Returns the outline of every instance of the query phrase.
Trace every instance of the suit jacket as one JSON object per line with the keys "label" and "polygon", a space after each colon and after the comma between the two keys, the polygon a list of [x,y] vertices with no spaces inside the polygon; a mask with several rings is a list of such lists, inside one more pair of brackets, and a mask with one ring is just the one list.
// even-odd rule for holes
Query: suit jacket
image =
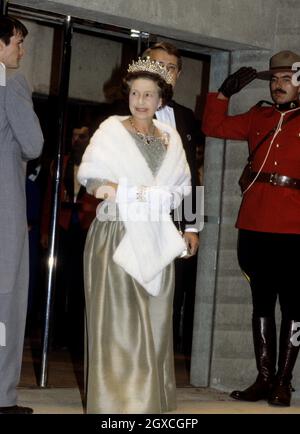
{"label": "suit jacket", "polygon": [[41,154],[43,143],[43,137],[39,122],[32,105],[31,92],[25,79],[21,74],[16,74],[7,80],[6,86],[0,86],[0,247],[0,293],[8,293],[14,290],[15,282],[21,280],[24,284],[24,290],[28,289],[28,231],[26,217],[26,202],[25,189],[26,161],[37,158]]}
{"label": "suit jacket", "polygon": [[176,126],[176,128],[181,138],[188,162],[190,167],[192,180],[192,186],[197,186],[197,172],[196,155],[196,151],[197,145],[203,142],[203,137],[201,133],[199,121],[196,119],[194,114],[192,110],[172,100],[172,104],[170,104],[174,111]]}
{"label": "suit jacket", "polygon": [[[198,183],[197,168],[197,161],[196,157],[197,149],[197,145],[203,142],[203,135],[202,135],[199,122],[196,118],[192,110],[172,100],[170,104],[174,111],[175,120],[176,124],[176,128],[181,138],[191,173],[191,179],[193,203],[193,207],[195,212],[196,188]],[[196,223],[195,220],[187,223],[183,214],[182,226],[183,230],[187,226],[192,226]]]}

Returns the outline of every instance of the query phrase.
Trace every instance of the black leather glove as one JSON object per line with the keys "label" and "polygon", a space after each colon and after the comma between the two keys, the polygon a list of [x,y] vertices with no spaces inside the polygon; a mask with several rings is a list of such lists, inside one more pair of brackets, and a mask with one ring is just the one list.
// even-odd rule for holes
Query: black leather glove
{"label": "black leather glove", "polygon": [[249,67],[242,67],[234,73],[228,76],[218,90],[220,92],[226,97],[229,98],[234,94],[238,92],[245,86],[257,77],[257,72],[255,68]]}

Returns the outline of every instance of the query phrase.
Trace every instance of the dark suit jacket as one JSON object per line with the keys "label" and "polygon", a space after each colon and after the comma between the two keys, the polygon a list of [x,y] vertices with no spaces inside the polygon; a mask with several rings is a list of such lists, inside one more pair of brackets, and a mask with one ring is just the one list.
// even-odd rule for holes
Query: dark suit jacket
{"label": "dark suit jacket", "polygon": [[[175,120],[176,124],[176,128],[182,140],[183,146],[186,153],[186,157],[191,171],[191,178],[192,190],[193,202],[195,202],[196,194],[196,187],[198,183],[197,168],[197,161],[196,157],[197,145],[203,142],[204,137],[201,132],[200,125],[199,121],[196,119],[194,114],[192,110],[182,105],[175,102],[176,101],[172,101],[169,105],[173,108],[174,112]],[[183,217],[182,225],[184,229],[185,225],[191,226],[196,222],[186,222]]]}

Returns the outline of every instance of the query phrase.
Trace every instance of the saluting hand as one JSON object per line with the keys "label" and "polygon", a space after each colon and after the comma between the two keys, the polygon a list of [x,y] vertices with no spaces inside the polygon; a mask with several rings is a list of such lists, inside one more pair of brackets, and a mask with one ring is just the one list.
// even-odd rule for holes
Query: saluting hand
{"label": "saluting hand", "polygon": [[255,68],[249,67],[242,67],[234,73],[228,76],[218,90],[221,93],[227,98],[230,98],[233,94],[237,93],[244,87],[252,81],[257,77],[257,72]]}

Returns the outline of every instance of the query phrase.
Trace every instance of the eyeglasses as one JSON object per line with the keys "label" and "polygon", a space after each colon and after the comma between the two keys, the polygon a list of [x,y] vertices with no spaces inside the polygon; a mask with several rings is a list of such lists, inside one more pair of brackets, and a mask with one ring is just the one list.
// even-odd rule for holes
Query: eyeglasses
{"label": "eyeglasses", "polygon": [[165,62],[161,61],[159,61],[159,64],[167,69],[167,71],[172,73],[173,71],[174,73],[178,71],[178,65],[172,63],[168,63],[166,64]]}
{"label": "eyeglasses", "polygon": [[86,134],[81,133],[79,134],[74,134],[73,132],[73,137],[74,141],[76,139],[80,139],[82,140],[87,139],[90,137]]}

